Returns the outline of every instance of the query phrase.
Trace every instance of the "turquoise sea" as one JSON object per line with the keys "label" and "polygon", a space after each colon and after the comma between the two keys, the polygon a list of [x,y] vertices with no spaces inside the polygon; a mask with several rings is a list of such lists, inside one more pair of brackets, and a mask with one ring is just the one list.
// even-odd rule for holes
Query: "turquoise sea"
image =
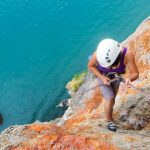
{"label": "turquoise sea", "polygon": [[31,123],[37,120],[44,121],[48,121],[62,115],[65,109],[56,108],[56,105],[62,100],[68,98],[67,90],[65,88],[66,83],[73,77],[73,75],[87,69],[88,56],[95,50],[97,45],[101,39],[109,37],[117,40],[122,41],[130,35],[144,19],[150,15],[150,0],[139,0],[135,1],[131,0],[92,0],[31,0],[4,0],[0,2],[0,112],[3,116],[5,122],[0,127],[0,131],[11,125]]}

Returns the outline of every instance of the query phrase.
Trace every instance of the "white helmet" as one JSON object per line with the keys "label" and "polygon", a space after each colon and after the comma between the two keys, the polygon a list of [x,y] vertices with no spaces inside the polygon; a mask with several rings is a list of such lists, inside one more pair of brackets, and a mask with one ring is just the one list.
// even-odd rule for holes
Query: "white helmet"
{"label": "white helmet", "polygon": [[101,41],[98,46],[96,52],[96,56],[98,61],[100,65],[104,67],[108,67],[112,65],[114,63],[118,56],[121,51],[122,48],[120,44],[116,41],[112,39],[105,39]]}

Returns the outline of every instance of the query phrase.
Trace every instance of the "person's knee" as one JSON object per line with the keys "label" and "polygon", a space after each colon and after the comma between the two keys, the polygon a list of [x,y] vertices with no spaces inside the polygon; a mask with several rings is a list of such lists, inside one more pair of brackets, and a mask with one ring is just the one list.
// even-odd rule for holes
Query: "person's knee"
{"label": "person's knee", "polygon": [[105,99],[105,103],[114,103],[114,99],[116,98],[113,97]]}
{"label": "person's knee", "polygon": [[115,103],[115,100],[113,96],[112,98],[107,99],[106,98],[104,103],[105,107],[113,107]]}

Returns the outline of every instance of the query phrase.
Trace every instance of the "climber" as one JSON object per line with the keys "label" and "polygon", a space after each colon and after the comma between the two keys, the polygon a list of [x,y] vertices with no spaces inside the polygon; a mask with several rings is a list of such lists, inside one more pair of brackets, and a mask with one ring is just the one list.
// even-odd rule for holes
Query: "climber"
{"label": "climber", "polygon": [[114,72],[118,74],[118,75],[127,73],[126,72],[126,68],[128,68],[129,72],[128,76],[125,79],[125,83],[120,86],[123,89],[128,86],[131,82],[137,79],[139,75],[139,72],[135,62],[135,58],[132,52],[127,49],[127,48],[122,46],[121,44],[116,41],[112,39],[103,39],[99,44],[96,50],[89,61],[88,66],[89,70],[93,72],[97,77],[98,81],[100,84],[100,89],[102,94],[104,98],[104,108],[107,124],[107,126],[108,130],[116,132],[117,128],[113,120],[113,115],[112,117],[113,111],[113,107],[115,103],[115,98],[119,88],[120,82],[116,80],[114,82],[110,82],[110,80],[114,78]]}

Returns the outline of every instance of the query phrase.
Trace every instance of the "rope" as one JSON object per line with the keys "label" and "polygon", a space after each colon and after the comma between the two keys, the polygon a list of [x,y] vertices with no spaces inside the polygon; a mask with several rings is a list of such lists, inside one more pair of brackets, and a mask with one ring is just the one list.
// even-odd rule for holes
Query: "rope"
{"label": "rope", "polygon": [[[136,87],[131,84],[128,84],[127,86],[133,89],[134,90],[135,90],[143,95],[149,100],[150,100],[150,93],[143,91],[143,90]],[[124,83],[125,85],[125,80],[122,76],[118,77],[120,78],[119,81]]]}
{"label": "rope", "polygon": [[[111,83],[115,81],[117,81],[121,82],[125,84],[125,80],[119,73],[119,75],[115,72],[111,73],[108,73],[106,76],[110,78],[114,78],[110,80],[110,84]],[[127,86],[133,89],[134,90],[135,90],[147,98],[150,103],[150,93],[146,92],[141,89],[138,88],[130,84],[127,85]],[[91,88],[86,90],[83,92],[76,95],[74,96],[78,96],[77,97],[82,95],[85,94],[85,93],[90,91],[91,90],[95,89],[95,88],[100,86],[101,85],[105,85],[102,83],[100,84],[99,84]],[[66,105],[67,104],[67,100],[65,100]],[[61,104],[63,102],[62,100]]]}
{"label": "rope", "polygon": [[147,92],[143,91],[143,90],[136,87],[130,84],[127,86],[138,92],[145,96],[150,102],[150,94]]}
{"label": "rope", "polygon": [[[117,81],[121,82],[125,84],[125,80],[122,76],[117,74],[117,73],[114,72],[112,73],[107,74],[108,77],[112,75],[115,75],[115,78],[111,79],[110,82],[111,83],[115,81]],[[134,90],[135,90],[143,95],[150,101],[150,93],[144,91],[130,84],[127,86],[131,88]],[[88,92],[93,89],[94,89],[99,86],[104,84],[101,84],[103,83],[99,84],[87,90],[86,90],[78,95],[78,96],[82,95],[87,92]]]}
{"label": "rope", "polygon": [[[101,85],[105,85],[102,83],[100,84],[99,84],[91,88],[86,90],[78,95],[79,96],[85,93],[91,91],[89,90],[95,89],[95,88],[100,86]],[[114,82],[115,81],[119,81],[117,80],[119,79],[115,78],[111,80],[110,79],[110,83]]]}

